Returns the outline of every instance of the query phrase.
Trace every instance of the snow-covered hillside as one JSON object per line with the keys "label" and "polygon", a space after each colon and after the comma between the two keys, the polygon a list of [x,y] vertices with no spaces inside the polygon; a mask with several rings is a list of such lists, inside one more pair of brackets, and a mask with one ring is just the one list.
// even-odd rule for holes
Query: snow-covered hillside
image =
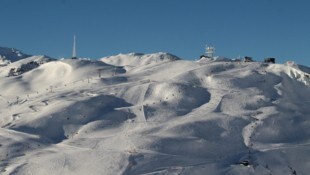
{"label": "snow-covered hillside", "polygon": [[[127,175],[146,174],[162,174],[259,175],[301,175],[310,173],[310,81],[309,68],[302,66],[291,67],[286,65],[254,62],[232,62],[226,59],[214,61],[186,61],[169,54],[158,53],[154,54],[123,54],[104,58],[100,60],[50,60],[22,74],[14,76],[6,76],[11,65],[18,68],[19,62],[0,68],[0,174],[28,175],[33,174],[94,174],[123,174]],[[24,60],[35,58],[31,57]]]}
{"label": "snow-covered hillside", "polygon": [[172,61],[179,60],[181,59],[176,56],[168,53],[159,52],[161,53],[147,54],[137,53],[123,54],[119,54],[115,56],[103,57],[105,58],[99,59],[102,61],[108,64],[110,64],[116,66],[123,66],[126,70],[130,70],[134,68],[139,68],[142,66],[148,65],[152,66],[151,65],[168,61]]}

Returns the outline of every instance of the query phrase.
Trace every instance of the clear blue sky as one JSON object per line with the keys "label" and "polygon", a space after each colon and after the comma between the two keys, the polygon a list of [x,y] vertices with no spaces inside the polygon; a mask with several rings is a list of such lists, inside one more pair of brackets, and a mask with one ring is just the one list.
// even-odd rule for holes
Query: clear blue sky
{"label": "clear blue sky", "polygon": [[283,62],[287,60],[294,60],[298,63],[310,66],[310,0],[304,0],[180,0],[1,0],[0,7],[1,24],[0,29],[0,46],[14,47],[30,54],[45,54],[56,58],[63,57],[70,57],[72,48],[73,33],[77,35],[77,48],[78,56],[83,57],[97,58],[120,53],[138,52],[143,53],[168,52],[185,59],[197,59],[204,51],[205,44],[210,44],[216,47],[217,55],[233,58],[239,56],[252,56],[256,60],[260,60],[266,57],[276,57],[279,62]]}

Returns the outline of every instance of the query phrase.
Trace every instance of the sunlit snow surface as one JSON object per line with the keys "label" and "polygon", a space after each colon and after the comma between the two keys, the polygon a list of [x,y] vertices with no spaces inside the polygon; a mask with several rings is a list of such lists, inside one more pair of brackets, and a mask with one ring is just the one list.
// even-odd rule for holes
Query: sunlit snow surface
{"label": "sunlit snow surface", "polygon": [[[202,60],[198,61],[185,61],[164,52],[154,54],[122,54],[105,58],[98,61],[82,60],[68,60],[49,61],[43,56],[33,56],[0,68],[0,174],[28,175],[61,174],[83,175],[122,174],[130,175],[145,174],[169,174],[252,175],[277,175],[310,174],[310,99],[309,68],[276,64],[268,64],[256,62],[239,62]],[[7,76],[10,69],[34,60],[47,61],[36,68],[17,76]]]}

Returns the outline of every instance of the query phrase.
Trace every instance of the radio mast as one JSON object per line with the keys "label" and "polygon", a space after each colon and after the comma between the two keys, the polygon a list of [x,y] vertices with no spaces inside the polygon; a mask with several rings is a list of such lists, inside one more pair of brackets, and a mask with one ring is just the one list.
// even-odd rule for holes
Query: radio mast
{"label": "radio mast", "polygon": [[74,39],[73,44],[73,50],[72,55],[72,59],[77,59],[76,48],[76,37],[74,34],[74,38],[72,39]]}

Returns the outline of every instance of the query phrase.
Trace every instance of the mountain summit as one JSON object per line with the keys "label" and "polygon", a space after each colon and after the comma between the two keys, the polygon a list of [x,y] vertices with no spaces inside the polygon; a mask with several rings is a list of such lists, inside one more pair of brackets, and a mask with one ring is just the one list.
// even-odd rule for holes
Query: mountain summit
{"label": "mountain summit", "polygon": [[19,68],[37,60],[44,60],[48,58],[35,56],[24,59],[0,68],[0,173],[5,174],[27,175],[34,174],[105,174],[109,175],[120,174],[171,174],[254,175],[285,174],[292,175],[310,173],[309,143],[310,137],[310,100],[310,76],[307,67],[255,62],[234,61],[227,59],[196,61],[183,60],[170,54],[162,53],[153,54],[122,54],[95,60],[72,59],[43,61],[20,74],[7,76],[10,70]]}
{"label": "mountain summit", "polygon": [[22,53],[21,51],[13,48],[1,47],[0,48],[0,64],[9,64],[7,63],[18,61],[18,60],[26,58],[30,56],[30,55]]}

